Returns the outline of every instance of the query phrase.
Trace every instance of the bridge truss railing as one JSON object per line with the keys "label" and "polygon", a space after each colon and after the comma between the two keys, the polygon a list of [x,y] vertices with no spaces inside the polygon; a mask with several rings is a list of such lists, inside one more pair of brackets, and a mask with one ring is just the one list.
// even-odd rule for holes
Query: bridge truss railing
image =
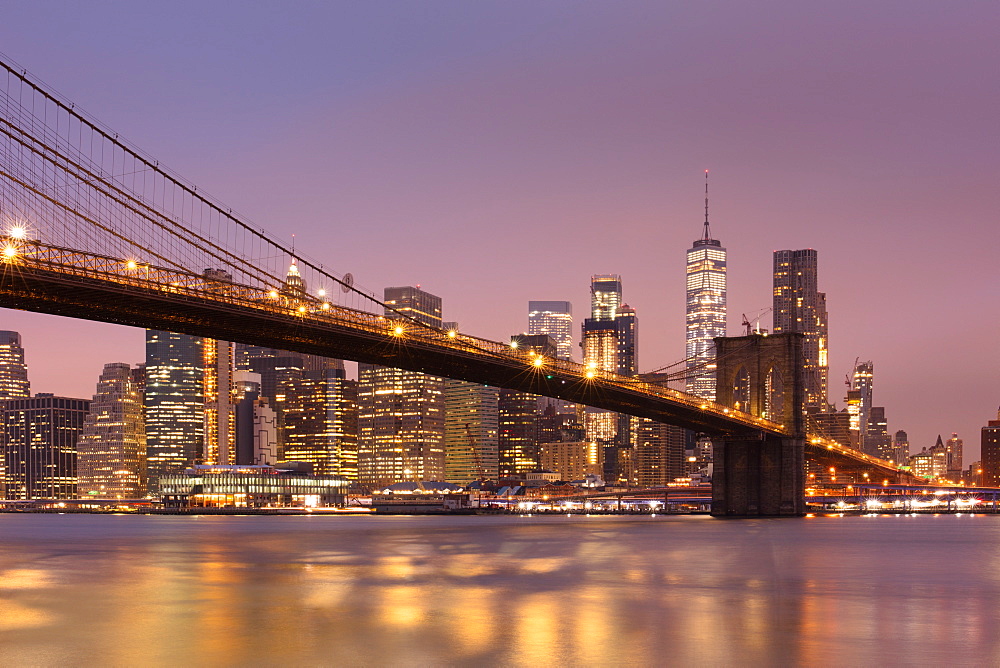
{"label": "bridge truss railing", "polygon": [[662,397],[743,423],[746,427],[779,433],[784,427],[770,421],[669,388],[601,370],[594,367],[519,349],[516,342],[501,343],[455,331],[418,325],[409,320],[380,315],[335,304],[318,297],[276,282],[268,286],[250,286],[229,281],[207,272],[200,274],[138,261],[46,244],[40,240],[21,239],[10,235],[0,237],[0,260],[5,271],[17,271],[18,267],[34,267],[61,275],[85,278],[143,290],[169,293],[174,298],[185,298],[265,312],[273,316],[309,321],[316,324],[342,324],[383,336],[402,345],[447,347],[452,354],[475,359],[485,356],[524,365],[526,371],[559,375],[607,388],[614,387],[652,398]]}

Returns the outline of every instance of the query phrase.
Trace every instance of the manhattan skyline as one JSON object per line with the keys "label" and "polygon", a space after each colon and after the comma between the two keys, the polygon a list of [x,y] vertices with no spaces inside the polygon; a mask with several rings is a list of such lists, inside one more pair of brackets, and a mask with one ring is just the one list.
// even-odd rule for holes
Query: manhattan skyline
{"label": "manhattan skyline", "polygon": [[[915,451],[956,430],[970,445],[1000,403],[992,249],[997,241],[996,143],[992,132],[1000,95],[995,78],[997,9],[983,4],[919,8],[902,3],[822,9],[792,4],[694,6],[529,4],[515,2],[468,7],[447,3],[324,6],[304,4],[291,14],[271,5],[250,5],[235,15],[218,5],[200,8],[205,20],[193,25],[182,12],[149,6],[45,9],[15,2],[0,29],[4,54],[168,166],[282,239],[295,235],[308,254],[377,293],[389,285],[419,285],[444,299],[446,320],[459,320],[466,332],[497,339],[528,329],[523,308],[528,300],[566,300],[585,311],[587,276],[620,273],[643,320],[642,371],[663,366],[684,357],[684,251],[700,231],[703,169],[712,169],[712,227],[729,249],[729,335],[738,335],[741,312],[752,316],[771,304],[771,251],[783,248],[815,248],[830,313],[830,400],[843,407],[843,379],[857,357],[875,362],[875,403],[885,407],[890,431],[906,430]],[[34,391],[90,398],[104,363],[142,361],[144,331],[4,310],[2,328],[21,332]],[[387,239],[408,252],[386,254]]]}

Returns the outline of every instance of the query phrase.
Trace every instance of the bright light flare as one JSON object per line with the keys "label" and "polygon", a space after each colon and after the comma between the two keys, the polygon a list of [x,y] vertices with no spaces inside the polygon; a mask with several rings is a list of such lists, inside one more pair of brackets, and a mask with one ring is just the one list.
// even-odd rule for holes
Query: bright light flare
{"label": "bright light flare", "polygon": [[299,306],[297,310],[299,312],[298,313],[302,314],[306,313],[307,310],[305,306]]}
{"label": "bright light flare", "polygon": [[136,270],[138,266],[135,260],[128,260],[126,263],[126,268],[131,271],[132,271]]}
{"label": "bright light flare", "polygon": [[516,340],[512,340],[509,345],[511,349],[515,349],[516,350],[519,346],[518,342]]}
{"label": "bright light flare", "polygon": [[400,336],[404,334],[405,330],[402,326],[398,325],[392,330],[392,334],[395,336]]}
{"label": "bright light flare", "polygon": [[24,226],[17,225],[10,228],[9,232],[9,236],[15,239],[22,240],[27,239],[27,230]]}
{"label": "bright light flare", "polygon": [[324,288],[321,288],[317,290],[317,296],[322,297],[326,296],[327,292]]}
{"label": "bright light flare", "polygon": [[585,377],[589,379],[591,379],[595,377],[596,376],[596,372],[592,369],[588,369],[585,373]]}
{"label": "bright light flare", "polygon": [[18,248],[12,245],[8,245],[3,248],[2,254],[4,258],[9,260],[15,258],[18,254]]}
{"label": "bright light flare", "polygon": [[329,310],[330,308],[330,303],[326,302],[323,302],[321,306],[322,309],[325,310]]}
{"label": "bright light flare", "polygon": [[541,356],[536,356],[532,362],[532,364],[536,367],[540,367],[544,365],[545,363],[545,359]]}
{"label": "bright light flare", "polygon": [[268,292],[268,296],[272,299],[276,299],[280,296],[277,290],[272,290]]}
{"label": "bright light flare", "polygon": [[448,337],[453,339],[457,337],[457,331],[455,330],[450,330],[446,333]]}

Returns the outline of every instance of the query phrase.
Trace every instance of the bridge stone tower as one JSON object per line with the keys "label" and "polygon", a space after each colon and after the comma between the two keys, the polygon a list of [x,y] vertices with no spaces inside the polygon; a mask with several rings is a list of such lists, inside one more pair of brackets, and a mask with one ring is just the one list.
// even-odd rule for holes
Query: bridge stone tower
{"label": "bridge stone tower", "polygon": [[799,516],[805,513],[805,485],[804,452],[805,447],[803,333],[784,333],[776,335],[756,334],[740,337],[716,337],[716,402],[783,425],[784,429],[781,435],[761,431],[727,434],[715,443],[714,458],[712,515],[723,517],[778,516]]}

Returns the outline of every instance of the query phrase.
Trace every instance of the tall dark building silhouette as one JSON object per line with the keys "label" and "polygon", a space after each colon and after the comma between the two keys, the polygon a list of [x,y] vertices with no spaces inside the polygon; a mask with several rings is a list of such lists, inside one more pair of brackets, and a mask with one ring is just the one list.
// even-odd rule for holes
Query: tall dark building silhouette
{"label": "tall dark building silhouette", "polygon": [[10,399],[3,401],[3,447],[6,466],[7,499],[51,498],[68,499],[77,497],[77,444],[89,406],[89,400],[63,397],[40,393],[31,398]]}
{"label": "tall dark building silhouette", "polygon": [[810,249],[773,251],[773,328],[775,333],[800,332],[804,334],[805,407],[811,413],[828,411],[827,385],[828,381],[828,320],[825,293],[819,292],[817,286],[818,260],[817,251]]}

